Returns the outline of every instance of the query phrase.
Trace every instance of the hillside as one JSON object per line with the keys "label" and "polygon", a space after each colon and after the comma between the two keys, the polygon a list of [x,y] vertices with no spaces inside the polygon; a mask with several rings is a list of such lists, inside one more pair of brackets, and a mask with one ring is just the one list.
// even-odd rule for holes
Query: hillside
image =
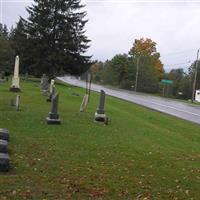
{"label": "hillside", "polygon": [[40,91],[39,82],[24,82],[20,85],[22,89],[21,98],[21,109],[18,113],[10,104],[10,100],[17,94],[9,92],[9,84],[0,84],[0,127],[9,129],[11,139],[9,145],[12,168],[10,172],[0,174],[0,199],[38,199],[60,199],[129,199],[148,200],[153,199],[172,200],[197,200],[200,196],[199,186],[200,182],[200,127],[194,124],[123,101],[108,96],[106,100],[106,112],[110,120],[108,127],[94,122],[94,116],[98,103],[98,93],[93,93],[86,113],[80,113],[79,109],[85,90],[75,87],[59,84],[55,86],[60,94],[59,110],[62,125],[47,125],[46,118],[50,109],[50,105]]}

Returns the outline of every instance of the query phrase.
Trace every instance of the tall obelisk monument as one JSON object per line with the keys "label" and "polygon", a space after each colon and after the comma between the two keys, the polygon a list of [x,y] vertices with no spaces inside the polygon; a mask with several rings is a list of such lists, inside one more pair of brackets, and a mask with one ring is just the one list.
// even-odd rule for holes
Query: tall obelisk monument
{"label": "tall obelisk monument", "polygon": [[19,71],[19,56],[16,56],[15,60],[14,75],[12,79],[12,84],[10,90],[11,91],[16,92],[20,92],[20,87],[19,82],[20,84]]}

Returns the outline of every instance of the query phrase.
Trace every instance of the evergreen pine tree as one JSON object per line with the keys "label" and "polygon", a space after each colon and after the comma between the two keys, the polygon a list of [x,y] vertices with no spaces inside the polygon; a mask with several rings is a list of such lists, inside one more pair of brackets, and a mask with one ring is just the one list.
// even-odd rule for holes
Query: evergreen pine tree
{"label": "evergreen pine tree", "polygon": [[[85,35],[84,27],[88,20],[84,20],[87,12],[81,11],[84,6],[80,4],[80,0],[34,0],[35,3],[31,6],[27,8],[29,15],[28,19],[22,21],[24,26],[23,31],[25,31],[27,39],[26,42],[26,52],[25,59],[27,64],[29,64],[29,71],[33,72],[34,74],[39,76],[44,73],[53,76],[60,74],[68,73],[75,74],[80,74],[87,69],[90,57],[84,55],[89,47],[88,43],[91,41]],[[20,25],[18,22],[18,26]]]}
{"label": "evergreen pine tree", "polygon": [[31,73],[31,69],[29,67],[31,64],[31,62],[29,58],[29,48],[27,34],[25,30],[25,23],[26,23],[24,19],[22,18],[20,18],[19,22],[18,22],[16,27],[15,28],[11,27],[11,30],[9,35],[9,39],[12,47],[15,51],[15,57],[17,54],[20,58],[20,72],[25,74],[26,73],[28,72]]}
{"label": "evergreen pine tree", "polygon": [[8,38],[8,32],[7,27],[0,24],[0,73],[2,73],[6,75],[9,75],[11,72],[13,68],[14,52],[12,48],[11,47],[10,42]]}
{"label": "evergreen pine tree", "polygon": [[8,32],[9,32],[7,27],[4,23],[4,25],[0,23],[0,33],[4,35],[4,37],[8,38]]}

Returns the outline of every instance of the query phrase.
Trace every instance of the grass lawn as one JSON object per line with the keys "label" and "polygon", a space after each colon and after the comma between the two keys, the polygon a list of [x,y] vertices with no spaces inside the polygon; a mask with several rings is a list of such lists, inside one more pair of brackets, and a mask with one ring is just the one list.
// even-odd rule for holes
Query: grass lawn
{"label": "grass lawn", "polygon": [[[79,109],[85,90],[75,87],[63,85],[56,85],[60,95],[60,103],[59,108],[62,125],[47,125],[46,118],[50,109],[50,103],[46,103],[46,98],[40,94],[39,82],[22,82],[21,87],[21,111],[17,112],[14,108],[10,107],[10,99],[15,97],[15,94],[8,91],[10,84],[0,84],[0,128],[9,128],[11,139],[9,145],[12,168],[10,172],[0,174],[0,199],[16,200],[29,199],[39,200],[46,199],[54,200],[77,199],[104,199],[109,200],[113,199],[126,200],[200,200],[200,126],[160,113],[111,97],[106,98],[106,112],[111,121],[110,125],[106,126],[93,122],[94,115],[98,102],[98,93],[92,93],[91,100],[86,113],[80,113]],[[74,92],[79,93],[81,96],[73,96]]]}

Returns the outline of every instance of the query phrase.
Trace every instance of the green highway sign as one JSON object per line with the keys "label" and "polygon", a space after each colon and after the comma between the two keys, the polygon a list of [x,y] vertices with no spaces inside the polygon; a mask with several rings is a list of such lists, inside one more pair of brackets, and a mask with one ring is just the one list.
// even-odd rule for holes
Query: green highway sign
{"label": "green highway sign", "polygon": [[173,81],[171,80],[162,79],[161,82],[161,83],[166,84],[173,84]]}

